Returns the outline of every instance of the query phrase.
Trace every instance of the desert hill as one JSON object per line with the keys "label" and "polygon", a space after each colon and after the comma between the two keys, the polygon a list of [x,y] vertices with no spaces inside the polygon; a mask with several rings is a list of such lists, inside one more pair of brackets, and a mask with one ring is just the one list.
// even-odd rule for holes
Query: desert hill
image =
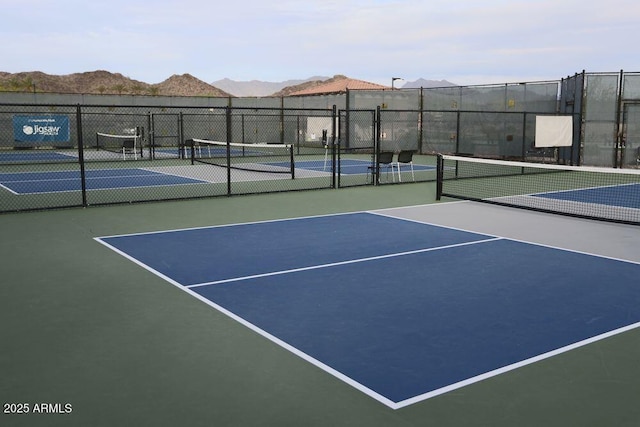
{"label": "desert hill", "polygon": [[123,95],[127,94],[142,95],[187,96],[230,97],[229,93],[206,83],[188,74],[174,75],[159,84],[150,84],[126,77],[121,74],[99,70],[90,72],[77,73],[66,75],[50,75],[39,71],[14,73],[0,72],[0,91],[84,94],[112,94]]}

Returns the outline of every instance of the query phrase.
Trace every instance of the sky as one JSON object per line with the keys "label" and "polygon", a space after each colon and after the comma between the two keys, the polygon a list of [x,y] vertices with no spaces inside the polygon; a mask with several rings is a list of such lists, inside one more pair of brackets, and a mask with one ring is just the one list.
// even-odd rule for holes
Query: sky
{"label": "sky", "polygon": [[418,79],[445,80],[461,85],[557,80],[583,71],[596,72],[640,72],[640,45],[636,41],[640,16],[640,2],[623,0],[588,2],[577,0],[502,1],[498,0],[259,0],[120,0],[98,1],[76,0],[0,0],[0,72],[40,71],[57,76],[103,69],[151,84],[159,83],[174,75],[189,74],[208,83],[227,78],[238,81],[258,80],[272,82],[340,74],[353,78],[390,86],[392,77],[400,77],[396,87]]}

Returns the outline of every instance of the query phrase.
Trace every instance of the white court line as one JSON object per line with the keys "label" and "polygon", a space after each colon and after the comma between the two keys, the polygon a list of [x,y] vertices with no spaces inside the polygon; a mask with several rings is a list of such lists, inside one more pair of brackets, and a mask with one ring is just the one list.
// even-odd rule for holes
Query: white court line
{"label": "white court line", "polygon": [[[214,225],[162,230],[145,232],[131,233],[103,236],[99,239],[104,239],[120,237],[126,237],[146,235],[170,233],[177,232],[220,228],[269,223],[291,221],[302,220],[307,219],[328,217],[346,215],[366,213],[372,213],[374,212],[360,211],[353,211],[355,212],[336,213],[312,215],[301,217],[281,218],[234,223]],[[404,218],[397,218],[402,220]]]}
{"label": "white court line", "polygon": [[2,188],[15,195],[19,195],[23,193],[18,193],[14,191],[10,188],[1,183],[0,184],[0,188]]}
{"label": "white court line", "polygon": [[264,277],[287,274],[296,272],[312,270],[357,263],[383,259],[433,251],[465,246],[481,243],[485,243],[493,241],[502,240],[499,236],[488,239],[461,243],[442,246],[415,250],[396,253],[343,261],[312,266],[252,275],[241,277],[220,280],[189,285],[186,285],[187,288],[191,288],[247,280]]}

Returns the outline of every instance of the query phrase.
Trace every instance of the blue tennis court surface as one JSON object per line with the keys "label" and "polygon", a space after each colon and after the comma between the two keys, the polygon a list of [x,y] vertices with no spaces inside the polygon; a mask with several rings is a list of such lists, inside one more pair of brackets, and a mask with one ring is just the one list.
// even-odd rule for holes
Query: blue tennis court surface
{"label": "blue tennis court surface", "polygon": [[536,194],[533,196],[551,199],[588,203],[602,204],[621,207],[640,209],[640,184],[630,184],[589,188]]}
{"label": "blue tennis court surface", "polygon": [[[133,168],[133,169],[126,168],[124,169],[104,169],[94,170],[90,169],[85,171],[86,185],[87,190],[96,190],[122,188],[134,188],[199,183],[203,183],[204,181],[156,172],[150,170]],[[28,194],[76,191],[81,191],[81,178],[79,169],[59,171],[28,172],[18,173],[0,173],[0,186],[4,187],[15,194]]]}
{"label": "blue tennis court surface", "polygon": [[640,325],[640,264],[369,213],[348,214],[97,238],[102,243],[229,316],[390,407],[400,408]]}
{"label": "blue tennis court surface", "polygon": [[36,150],[23,150],[25,151],[3,152],[0,153],[0,163],[27,162],[63,161],[76,161],[78,160],[77,156],[54,151]]}

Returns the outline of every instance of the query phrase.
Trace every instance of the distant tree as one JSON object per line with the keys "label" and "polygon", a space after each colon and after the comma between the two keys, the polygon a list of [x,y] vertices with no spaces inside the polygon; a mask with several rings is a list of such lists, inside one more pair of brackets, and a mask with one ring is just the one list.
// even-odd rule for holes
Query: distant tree
{"label": "distant tree", "polygon": [[23,90],[29,92],[33,91],[35,94],[36,89],[35,86],[35,84],[32,78],[28,76],[23,81]]}
{"label": "distant tree", "polygon": [[143,94],[145,91],[145,86],[139,83],[137,83],[133,85],[131,89],[134,94]]}
{"label": "distant tree", "polygon": [[28,92],[35,91],[35,83],[31,77],[28,76],[22,79],[14,77],[8,80],[6,85],[3,85],[5,89],[13,91],[23,91]]}
{"label": "distant tree", "polygon": [[159,95],[160,91],[159,87],[157,86],[149,86],[147,89],[148,93],[152,96],[156,96]]}
{"label": "distant tree", "polygon": [[120,95],[122,95],[125,90],[126,90],[126,86],[123,84],[117,84],[113,86],[113,89]]}

